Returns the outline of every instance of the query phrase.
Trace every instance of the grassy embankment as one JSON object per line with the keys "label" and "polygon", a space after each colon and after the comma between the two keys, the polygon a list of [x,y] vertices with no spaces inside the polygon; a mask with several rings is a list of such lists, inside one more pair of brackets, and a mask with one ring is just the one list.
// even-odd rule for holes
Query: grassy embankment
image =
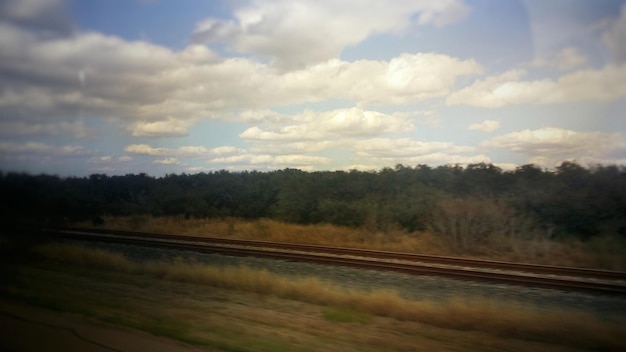
{"label": "grassy embankment", "polygon": [[347,290],[312,278],[298,279],[282,277],[266,272],[243,267],[220,268],[187,262],[183,260],[137,263],[115,253],[68,245],[44,245],[30,251],[32,259],[21,263],[9,263],[1,273],[5,284],[0,291],[3,296],[61,311],[86,315],[101,321],[132,327],[199,345],[222,350],[242,351],[309,350],[416,350],[502,350],[565,351],[626,348],[626,325],[623,317],[600,317],[580,311],[568,310],[544,312],[538,309],[509,302],[493,302],[486,298],[467,298],[441,302],[406,300],[393,291],[364,292]]}
{"label": "grassy embankment", "polygon": [[[457,256],[466,254],[454,251],[451,245],[444,240],[428,232],[409,233],[399,230],[390,230],[384,233],[376,231],[337,226],[328,224],[312,225],[297,225],[266,219],[250,220],[229,218],[225,219],[185,219],[181,217],[166,217],[135,216],[131,217],[106,218],[104,226],[108,228],[153,232],[161,232],[181,234],[303,243],[409,252],[428,254]],[[491,247],[489,243],[482,245],[473,257],[488,259],[554,265],[596,268],[618,270],[626,270],[626,239],[607,236],[601,236],[586,242],[574,239],[566,240],[552,240],[541,238],[518,240],[508,239],[505,247],[500,243]],[[77,225],[90,226],[88,223]]]}

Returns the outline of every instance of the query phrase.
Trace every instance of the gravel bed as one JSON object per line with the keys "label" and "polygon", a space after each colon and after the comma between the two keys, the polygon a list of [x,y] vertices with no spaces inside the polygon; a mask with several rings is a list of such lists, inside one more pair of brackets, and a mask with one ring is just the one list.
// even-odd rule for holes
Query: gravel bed
{"label": "gravel bed", "polygon": [[196,252],[77,240],[63,240],[68,242],[79,243],[86,246],[101,248],[117,252],[135,261],[172,260],[177,257],[217,266],[246,266],[257,269],[263,269],[273,273],[297,278],[314,277],[326,282],[352,289],[371,291],[390,289],[397,291],[403,297],[416,300],[425,300],[444,301],[457,298],[469,300],[486,298],[535,306],[540,309],[551,310],[563,308],[575,308],[599,314],[606,314],[626,316],[626,297],[607,295],[602,295],[538,288],[457,280],[432,276],[419,276],[400,273],[336,266],[253,257],[240,257]]}

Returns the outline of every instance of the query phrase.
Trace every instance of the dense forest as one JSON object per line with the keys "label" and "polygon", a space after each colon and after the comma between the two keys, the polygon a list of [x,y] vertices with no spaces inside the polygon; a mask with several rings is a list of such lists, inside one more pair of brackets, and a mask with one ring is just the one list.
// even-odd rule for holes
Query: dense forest
{"label": "dense forest", "polygon": [[616,166],[599,166],[586,168],[572,162],[565,162],[553,170],[545,170],[533,165],[525,165],[506,172],[491,164],[451,165],[432,167],[421,165],[410,167],[400,165],[375,172],[349,171],[306,172],[294,169],[265,172],[219,172],[173,175],[157,178],[142,174],[119,176],[96,174],[83,178],[13,173],[0,173],[0,186],[4,207],[2,217],[5,222],[37,223],[46,225],[89,220],[95,225],[103,224],[103,217],[140,215],[167,216],[175,215],[203,218],[211,217],[268,218],[299,224],[327,223],[366,228],[382,232],[392,228],[408,231],[427,231],[449,237],[462,248],[469,241],[481,241],[494,236],[509,237],[539,236],[588,238],[602,234],[626,236],[626,168]]}

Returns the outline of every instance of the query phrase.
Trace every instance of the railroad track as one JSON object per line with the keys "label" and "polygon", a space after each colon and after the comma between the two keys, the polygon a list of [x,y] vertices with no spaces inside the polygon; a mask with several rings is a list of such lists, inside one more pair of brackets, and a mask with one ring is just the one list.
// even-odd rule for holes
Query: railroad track
{"label": "railroad track", "polygon": [[457,279],[575,291],[610,294],[626,295],[626,272],[528,264],[405,253],[315,245],[180,235],[86,228],[41,229],[45,234],[85,240],[164,248],[241,256],[251,256],[294,261],[302,261],[323,264],[348,266],[376,270],[384,270],[419,275],[439,276]]}

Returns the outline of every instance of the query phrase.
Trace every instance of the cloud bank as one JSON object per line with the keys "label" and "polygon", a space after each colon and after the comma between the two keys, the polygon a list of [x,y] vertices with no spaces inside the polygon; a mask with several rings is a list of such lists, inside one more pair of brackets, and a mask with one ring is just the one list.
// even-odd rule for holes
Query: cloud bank
{"label": "cloud bank", "polygon": [[327,0],[304,2],[295,2],[287,0],[257,0],[234,10],[234,19],[230,20],[208,18],[197,25],[192,37],[193,43],[210,44],[222,41],[238,52],[254,54],[270,58],[273,64],[284,69],[292,69],[320,63],[339,57],[344,48],[358,44],[373,34],[389,32],[398,33],[414,25],[427,25],[442,26],[458,21],[468,15],[470,9],[460,0],[445,0],[436,2],[424,1],[404,1],[390,2],[382,0],[337,1]]}
{"label": "cloud bank", "polygon": [[[172,48],[142,40],[131,40],[75,26],[66,2],[58,0],[23,0],[0,3],[0,138],[0,161],[35,164],[42,161],[67,160],[67,164],[89,164],[93,171],[118,172],[131,164],[160,170],[267,169],[294,167],[305,169],[379,168],[400,163],[408,165],[489,162],[498,154],[519,155],[518,159],[550,166],[566,158],[584,162],[625,162],[624,132],[583,131],[569,126],[517,123],[503,113],[493,119],[495,109],[525,106],[548,107],[535,121],[568,104],[615,104],[617,111],[626,98],[626,6],[584,33],[595,35],[601,50],[590,50],[582,40],[562,40],[550,32],[552,46],[543,45],[534,61],[493,65],[476,59],[477,53],[455,47],[431,45],[439,50],[408,50],[391,56],[373,55],[350,61],[342,57],[343,51],[371,39],[410,40],[429,46],[422,34],[437,30],[456,35],[474,9],[461,0],[388,2],[381,0],[318,1],[256,0],[231,3],[233,13],[218,19],[212,15],[197,23],[184,48]],[[193,130],[209,119],[212,126],[237,126],[229,130],[232,140],[225,139],[222,127],[199,136]],[[96,126],[109,126],[106,137]],[[497,130],[519,126],[497,135]]]}

